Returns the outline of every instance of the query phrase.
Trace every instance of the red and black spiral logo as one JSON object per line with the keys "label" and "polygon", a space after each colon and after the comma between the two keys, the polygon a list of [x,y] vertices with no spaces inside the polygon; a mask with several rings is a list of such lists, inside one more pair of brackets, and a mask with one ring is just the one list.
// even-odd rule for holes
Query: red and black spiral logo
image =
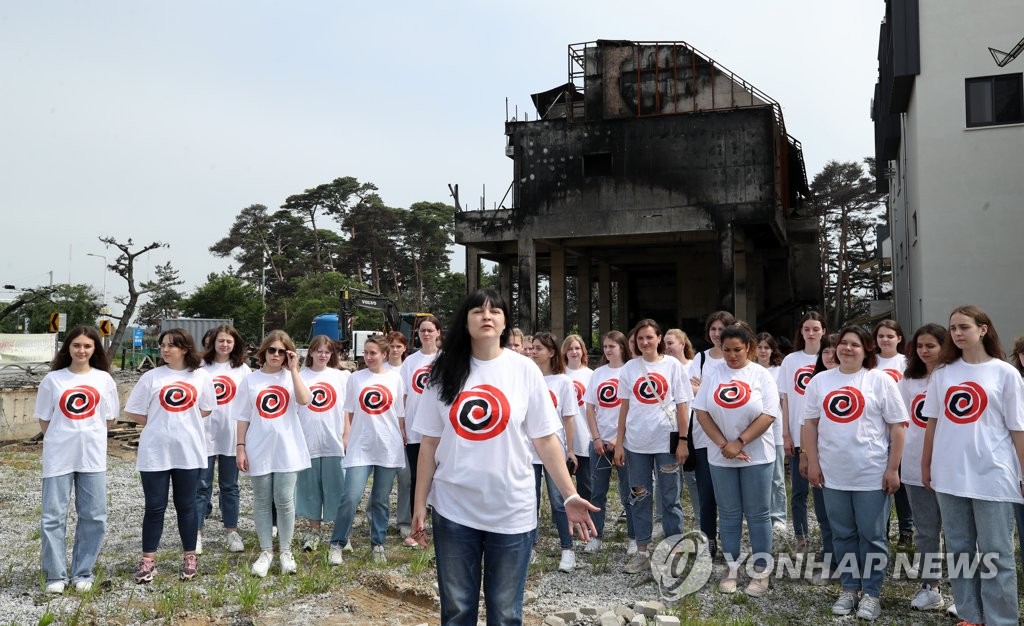
{"label": "red and black spiral logo", "polygon": [[178,381],[167,385],[162,388],[159,394],[160,404],[167,412],[182,412],[191,409],[196,403],[198,396],[197,390],[190,384],[182,381]]}
{"label": "red and black spiral logo", "polygon": [[94,387],[82,385],[66,389],[60,397],[60,409],[64,416],[72,420],[83,420],[94,416],[100,402],[100,394]]}
{"label": "red and black spiral logo", "polygon": [[428,365],[416,370],[411,377],[411,386],[413,391],[418,394],[422,394],[426,388],[428,381],[431,365]]}
{"label": "red and black spiral logo", "polygon": [[335,388],[331,385],[324,382],[320,382],[310,386],[311,401],[306,407],[311,411],[319,413],[329,411],[335,407],[337,400],[337,396]]}
{"label": "red and black spiral logo", "polygon": [[736,409],[742,407],[750,400],[751,394],[750,386],[746,382],[735,380],[719,384],[713,395],[714,401],[721,407],[727,409]]}
{"label": "red and black spiral logo", "polygon": [[554,391],[549,389],[549,394],[553,404],[556,409],[558,408],[558,399]]}
{"label": "red and black spiral logo", "polygon": [[859,389],[851,386],[845,386],[831,392],[825,396],[823,404],[825,415],[828,419],[838,423],[850,423],[863,416],[865,405],[865,400]]}
{"label": "red and black spiral logo", "polygon": [[807,386],[814,375],[815,365],[809,365],[800,368],[795,372],[794,381],[794,389],[798,395],[804,395]]}
{"label": "red and black spiral logo", "polygon": [[903,373],[898,370],[894,369],[884,369],[883,371],[893,378],[897,383],[901,381],[903,377]]}
{"label": "red and black spiral logo", "polygon": [[597,400],[600,407],[607,408],[614,408],[620,406],[621,401],[618,395],[618,378],[611,378],[600,383],[596,390]]}
{"label": "red and black spiral logo", "polygon": [[582,407],[584,403],[584,398],[586,390],[585,386],[582,382],[573,380],[573,384],[577,399],[578,406]]}
{"label": "red and black spiral logo", "polygon": [[289,403],[290,397],[288,391],[282,386],[272,385],[265,388],[258,393],[256,399],[256,408],[259,415],[264,418],[269,419],[274,419],[280,417],[286,413]]}
{"label": "red and black spiral logo", "polygon": [[958,424],[965,424],[972,423],[978,420],[987,408],[988,401],[986,392],[980,384],[968,381],[948,388],[945,398],[945,415],[951,421]]}
{"label": "red and black spiral logo", "polygon": [[926,393],[923,392],[914,397],[911,403],[910,413],[911,421],[917,426],[923,428],[927,428],[927,419],[922,413],[925,401]]}
{"label": "red and black spiral logo", "polygon": [[489,385],[479,385],[467,390],[462,391],[451,406],[449,412],[449,419],[457,434],[462,438],[473,441],[482,441],[499,436],[507,427],[511,413],[510,405],[505,395],[496,387]]}
{"label": "red and black spiral logo", "polygon": [[386,412],[392,408],[394,400],[391,390],[387,386],[379,384],[374,384],[363,388],[360,392],[359,397],[360,408],[366,413],[372,415],[378,415]]}
{"label": "red and black spiral logo", "polygon": [[237,391],[237,386],[235,382],[230,376],[222,375],[218,375],[213,380],[213,386],[216,394],[216,398],[218,406],[227,404],[233,400]]}
{"label": "red and black spiral logo", "polygon": [[666,379],[660,374],[654,372],[648,376],[641,376],[635,383],[633,389],[633,394],[640,403],[650,405],[659,403],[661,398],[667,398],[668,384]]}

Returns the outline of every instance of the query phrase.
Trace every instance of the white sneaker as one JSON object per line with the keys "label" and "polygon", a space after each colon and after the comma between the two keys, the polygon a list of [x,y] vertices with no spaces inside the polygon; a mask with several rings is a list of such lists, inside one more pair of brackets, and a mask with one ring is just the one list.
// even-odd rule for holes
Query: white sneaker
{"label": "white sneaker", "polygon": [[53,594],[62,594],[65,589],[65,582],[61,581],[53,581],[55,582],[48,583],[45,588],[46,593]]}
{"label": "white sneaker", "polygon": [[374,562],[379,563],[386,563],[387,561],[386,553],[383,545],[379,545],[372,548],[372,557]]}
{"label": "white sneaker", "polygon": [[955,604],[950,604],[946,610],[947,615],[958,619],[959,617]]}
{"label": "white sneaker", "polygon": [[226,535],[226,540],[228,551],[235,553],[244,551],[244,544],[242,539],[237,531],[231,531]]}
{"label": "white sneaker", "polygon": [[843,590],[840,594],[837,600],[832,607],[832,613],[835,615],[842,616],[849,615],[857,607],[857,594],[852,591]]}
{"label": "white sneaker", "polygon": [[342,549],[346,552],[353,552],[353,548],[350,540],[349,540]]}
{"label": "white sneaker", "polygon": [[564,549],[561,553],[561,558],[558,567],[559,570],[563,572],[570,572],[574,570],[576,563],[576,559],[574,551],[571,549]]}
{"label": "white sneaker", "polygon": [[277,538],[278,536],[278,528],[276,525],[272,526],[272,538]]}
{"label": "white sneaker", "polygon": [[411,534],[411,526],[407,525],[400,525],[399,530],[400,534],[403,539],[407,537]]}
{"label": "white sneaker", "polygon": [[865,594],[861,597],[855,618],[870,621],[877,619],[881,614],[879,598]]}
{"label": "white sneaker", "polygon": [[316,550],[319,546],[320,540],[319,536],[313,533],[308,533],[303,537],[302,548],[303,551],[311,552]]}
{"label": "white sneaker", "polygon": [[626,556],[632,556],[636,554],[638,550],[637,543],[635,539],[629,539],[626,552]]}
{"label": "white sneaker", "polygon": [[788,530],[787,525],[783,522],[775,521],[772,526],[772,532],[775,537],[782,538],[786,536]]}
{"label": "white sneaker", "polygon": [[911,601],[911,608],[915,610],[941,610],[945,604],[941,594],[937,588],[933,588],[926,584],[924,584]]}
{"label": "white sneaker", "polygon": [[75,583],[75,588],[78,593],[87,593],[92,590],[93,582],[94,581],[85,579],[87,580],[80,580]]}
{"label": "white sneaker", "polygon": [[280,568],[281,574],[294,574],[297,569],[295,560],[291,551],[282,551],[280,554]]}
{"label": "white sneaker", "polygon": [[623,568],[623,572],[630,574],[637,574],[649,570],[650,566],[650,552],[639,552],[639,551],[629,559]]}
{"label": "white sneaker", "polygon": [[201,532],[198,531],[196,539],[195,554],[200,555],[203,553],[202,540]]}
{"label": "white sneaker", "polygon": [[259,557],[253,564],[251,568],[251,573],[261,578],[266,577],[273,560],[273,554],[269,551],[262,551]]}
{"label": "white sneaker", "polygon": [[594,536],[585,546],[584,551],[588,553],[598,553],[602,545],[602,540]]}
{"label": "white sneaker", "polygon": [[329,564],[333,566],[338,566],[343,564],[343,550],[341,546],[335,544],[331,544],[329,550]]}

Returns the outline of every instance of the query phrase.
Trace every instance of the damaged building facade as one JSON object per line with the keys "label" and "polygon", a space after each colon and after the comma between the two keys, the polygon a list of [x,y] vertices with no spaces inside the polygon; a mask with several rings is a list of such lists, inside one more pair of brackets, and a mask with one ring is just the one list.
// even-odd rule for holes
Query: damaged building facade
{"label": "damaged building facade", "polygon": [[[787,134],[779,103],[684,42],[597,41],[569,46],[569,82],[533,96],[537,119],[506,121],[507,153],[514,163],[510,206],[491,210],[457,212],[455,241],[465,246],[468,289],[479,286],[481,259],[497,263],[500,289],[516,308],[513,322],[528,332],[546,327],[559,336],[575,325],[586,341],[593,331],[627,330],[639,319],[650,317],[667,327],[681,327],[697,339],[703,335],[703,321],[712,310],[728,309],[757,328],[790,335],[801,312],[820,303],[817,225],[803,201],[809,195],[800,143]],[[548,277],[550,321],[537,319],[538,277]],[[575,276],[577,319],[566,320],[566,276]]]}

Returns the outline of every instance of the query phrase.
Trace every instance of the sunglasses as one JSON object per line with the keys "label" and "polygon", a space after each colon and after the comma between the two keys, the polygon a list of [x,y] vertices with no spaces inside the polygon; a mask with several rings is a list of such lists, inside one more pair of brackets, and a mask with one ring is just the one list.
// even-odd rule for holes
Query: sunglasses
{"label": "sunglasses", "polygon": [[287,354],[287,348],[281,348],[269,347],[266,349],[266,353],[272,356],[275,356],[279,354],[283,356]]}

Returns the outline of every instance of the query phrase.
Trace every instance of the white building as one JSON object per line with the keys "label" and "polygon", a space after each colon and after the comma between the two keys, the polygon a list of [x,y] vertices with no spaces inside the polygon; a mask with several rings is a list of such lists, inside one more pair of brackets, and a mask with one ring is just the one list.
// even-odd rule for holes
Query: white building
{"label": "white building", "polygon": [[950,311],[961,304],[976,304],[988,312],[998,330],[1004,349],[1011,349],[1014,336],[1024,334],[1024,85],[1024,3],[1019,0],[886,0],[879,42],[879,79],[872,104],[880,191],[888,191],[896,317],[908,335],[926,321],[947,325]]}

